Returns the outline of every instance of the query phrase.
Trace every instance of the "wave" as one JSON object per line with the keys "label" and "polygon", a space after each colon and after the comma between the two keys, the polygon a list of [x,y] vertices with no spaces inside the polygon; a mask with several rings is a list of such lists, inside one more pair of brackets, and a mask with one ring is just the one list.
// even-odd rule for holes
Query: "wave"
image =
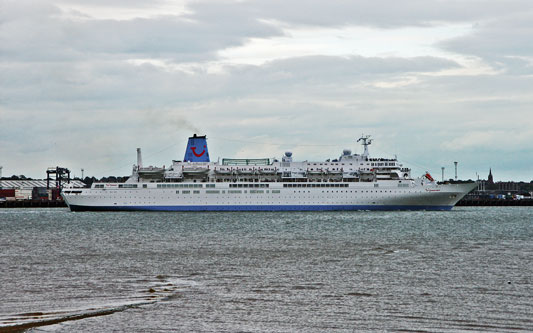
{"label": "wave", "polygon": [[64,322],[78,320],[93,317],[109,315],[118,312],[125,311],[129,309],[152,305],[156,303],[174,298],[179,296],[179,292],[185,287],[197,286],[197,282],[180,279],[170,279],[164,276],[158,275],[155,281],[148,281],[144,280],[144,288],[138,291],[136,295],[126,298],[111,300],[105,304],[91,305],[85,307],[73,309],[65,309],[50,311],[37,311],[22,313],[11,314],[4,316],[0,316],[0,333],[9,332],[20,332],[31,328],[57,324]]}

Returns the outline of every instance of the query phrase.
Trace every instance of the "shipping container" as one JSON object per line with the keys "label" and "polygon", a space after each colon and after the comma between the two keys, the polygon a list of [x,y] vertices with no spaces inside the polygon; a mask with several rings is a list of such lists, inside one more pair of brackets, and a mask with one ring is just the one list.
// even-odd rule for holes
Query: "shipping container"
{"label": "shipping container", "polygon": [[32,199],[35,200],[47,200],[49,199],[49,195],[48,191],[46,187],[34,187],[32,190]]}
{"label": "shipping container", "polygon": [[5,198],[11,197],[15,197],[15,189],[1,189],[0,192],[0,197],[7,197]]}
{"label": "shipping container", "polygon": [[32,190],[28,189],[15,189],[15,196],[16,200],[28,200],[32,198]]}

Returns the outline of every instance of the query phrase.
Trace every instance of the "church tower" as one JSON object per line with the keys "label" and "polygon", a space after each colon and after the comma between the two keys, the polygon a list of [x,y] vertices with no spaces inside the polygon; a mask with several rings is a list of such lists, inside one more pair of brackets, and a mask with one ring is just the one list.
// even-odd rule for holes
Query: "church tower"
{"label": "church tower", "polygon": [[494,185],[493,176],[490,168],[489,173],[487,183],[492,185],[493,183]]}

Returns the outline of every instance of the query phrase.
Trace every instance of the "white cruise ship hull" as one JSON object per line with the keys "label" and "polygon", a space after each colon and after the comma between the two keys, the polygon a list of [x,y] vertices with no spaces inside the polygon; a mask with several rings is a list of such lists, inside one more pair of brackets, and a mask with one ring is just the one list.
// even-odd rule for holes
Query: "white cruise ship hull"
{"label": "white cruise ship hull", "polygon": [[136,188],[118,188],[119,184],[106,184],[106,188],[75,189],[63,191],[62,196],[72,211],[311,211],[354,210],[450,210],[465,195],[477,186],[475,182],[467,182],[438,185],[434,183],[427,184],[403,183],[396,181],[379,181],[381,182],[333,183],[326,184],[300,183],[265,183],[238,184],[218,183],[214,184],[204,183],[199,184],[139,183]]}

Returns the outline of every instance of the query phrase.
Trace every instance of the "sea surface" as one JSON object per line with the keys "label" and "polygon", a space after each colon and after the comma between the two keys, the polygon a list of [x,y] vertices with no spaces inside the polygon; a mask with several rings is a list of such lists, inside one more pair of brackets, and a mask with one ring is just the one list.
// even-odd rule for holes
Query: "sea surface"
{"label": "sea surface", "polygon": [[498,332],[533,331],[533,207],[457,207],[448,212],[224,212],[213,213],[71,212],[66,209],[0,209],[0,333],[16,326],[34,332],[299,332],[417,331],[444,332],[489,331]]}

